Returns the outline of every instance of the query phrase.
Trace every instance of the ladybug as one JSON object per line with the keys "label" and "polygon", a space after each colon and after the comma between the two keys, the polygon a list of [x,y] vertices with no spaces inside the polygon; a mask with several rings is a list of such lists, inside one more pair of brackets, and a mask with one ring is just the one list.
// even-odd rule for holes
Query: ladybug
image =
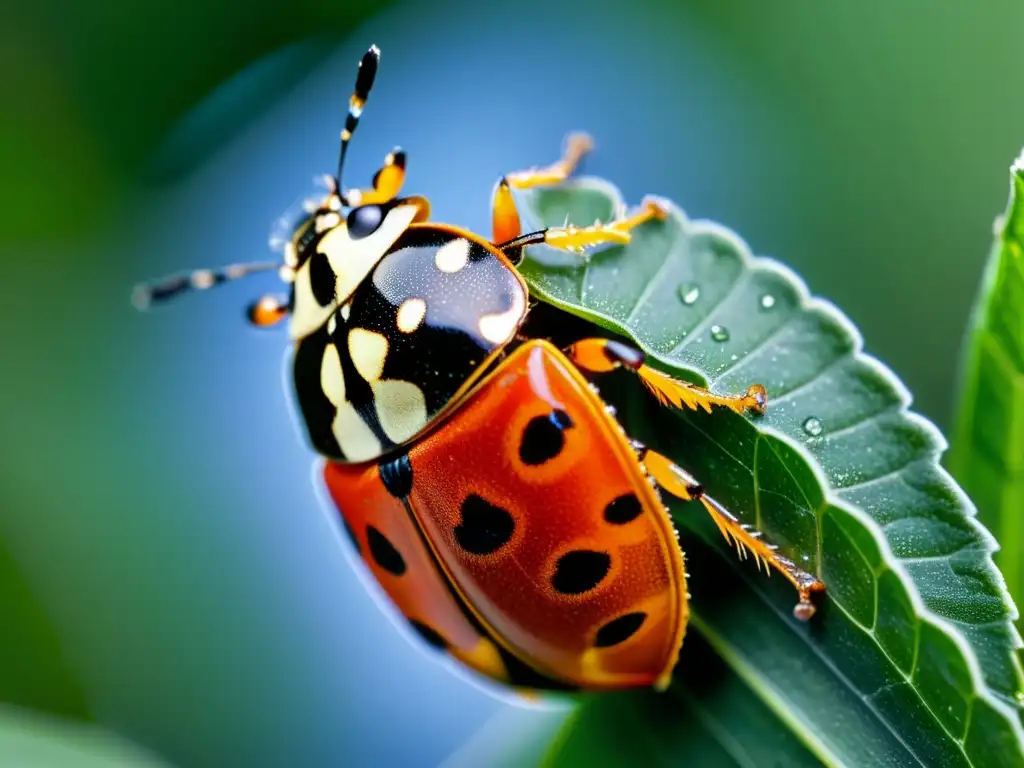
{"label": "ladybug", "polygon": [[651,198],[634,214],[579,229],[568,225],[523,234],[511,190],[558,183],[568,177],[591,143],[583,134],[570,136],[563,158],[549,167],[506,175],[494,188],[492,237],[429,220],[429,202],[421,196],[401,196],[407,158],[399,148],[390,153],[368,189],[342,188],[344,158],[377,72],[380,51],[372,46],[361,61],[341,140],[338,169],[322,199],[301,215],[285,244],[283,263],[239,265],[219,271],[203,270],[135,289],[137,306],[268,269],[277,269],[290,288],[288,300],[265,297],[248,307],[249,320],[260,327],[288,319],[294,393],[309,442],[322,458],[322,478],[352,544],[387,596],[421,638],[487,678],[524,690],[599,690],[668,685],[687,628],[689,599],[682,548],[660,492],[701,503],[726,539],[790,581],[798,592],[795,617],[807,621],[815,611],[810,595],[825,585],[790,561],[706,493],[696,478],[667,458],[629,438],[590,380],[618,368],[633,372],[664,406],[764,412],[767,392],[757,383],[741,395],[718,395],[648,367],[641,350],[615,340],[582,337],[564,349],[523,332],[531,297],[517,268],[526,246],[543,243],[581,255],[589,245],[629,242],[631,229],[669,214],[668,204]]}

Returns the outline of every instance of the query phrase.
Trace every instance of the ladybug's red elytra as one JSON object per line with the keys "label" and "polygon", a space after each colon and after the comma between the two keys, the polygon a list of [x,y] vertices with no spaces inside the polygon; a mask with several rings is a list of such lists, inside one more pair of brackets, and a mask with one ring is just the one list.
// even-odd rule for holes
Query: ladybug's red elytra
{"label": "ladybug's red elytra", "polygon": [[379,51],[372,46],[362,59],[341,140],[339,165],[325,195],[297,221],[284,247],[284,263],[239,265],[219,271],[203,270],[135,289],[139,306],[266,269],[277,269],[291,289],[288,300],[264,297],[249,307],[249,320],[262,327],[289,320],[294,390],[308,440],[323,459],[323,478],[342,522],[366,566],[418,635],[480,674],[517,688],[566,690],[668,685],[688,624],[688,596],[683,553],[660,491],[685,500],[698,499],[727,539],[788,579],[798,591],[797,619],[814,615],[811,593],[825,588],[705,493],[697,480],[665,457],[630,439],[589,379],[619,368],[632,371],[665,407],[764,411],[766,391],[756,383],[741,395],[719,395],[659,372],[633,346],[602,338],[583,338],[562,349],[522,331],[531,298],[517,267],[526,246],[543,243],[578,254],[592,244],[629,242],[632,228],[670,215],[669,205],[651,197],[632,215],[586,227],[556,227],[523,234],[511,190],[562,182],[591,145],[586,135],[570,135],[564,157],[549,167],[506,175],[495,185],[492,238],[429,220],[429,202],[421,196],[401,197],[407,157],[399,148],[390,153],[369,189],[343,189],[343,161],[378,69]]}

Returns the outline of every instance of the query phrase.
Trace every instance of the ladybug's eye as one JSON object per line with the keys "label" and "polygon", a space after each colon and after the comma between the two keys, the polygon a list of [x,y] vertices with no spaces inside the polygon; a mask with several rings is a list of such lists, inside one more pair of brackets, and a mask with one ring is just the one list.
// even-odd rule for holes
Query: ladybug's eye
{"label": "ladybug's eye", "polygon": [[349,235],[354,239],[364,238],[375,232],[380,225],[384,217],[384,211],[380,205],[371,204],[355,208],[348,213],[347,226]]}

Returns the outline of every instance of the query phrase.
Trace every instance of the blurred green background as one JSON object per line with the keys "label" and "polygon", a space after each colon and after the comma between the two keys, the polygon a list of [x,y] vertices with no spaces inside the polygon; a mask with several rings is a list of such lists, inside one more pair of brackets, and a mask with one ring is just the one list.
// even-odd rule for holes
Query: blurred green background
{"label": "blurred green background", "polygon": [[834,300],[861,329],[867,350],[893,367],[914,394],[916,409],[949,428],[961,340],[991,238],[992,219],[1005,206],[1008,166],[1024,143],[1024,69],[1019,65],[1024,6],[1017,2],[794,2],[783,7],[647,0],[631,2],[395,3],[251,0],[243,6],[221,0],[37,2],[0,9],[0,222],[3,439],[0,443],[0,702],[100,724],[181,766],[437,765],[505,702],[422,654],[381,610],[352,567],[311,482],[313,457],[295,430],[283,390],[283,333],[254,333],[241,320],[246,301],[277,286],[267,276],[141,316],[127,302],[134,281],[183,269],[266,256],[266,236],[275,218],[334,164],[336,139],[358,56],[373,41],[384,50],[380,76],[350,156],[349,180],[367,180],[393,144],[410,151],[409,190],[431,196],[437,218],[487,232],[490,185],[503,172],[553,159],[566,130],[588,129],[599,143],[585,170],[614,180],[634,202],[647,192],[671,196],[693,216],[717,219],[741,233],[757,253],[779,257],[804,277],[813,293]]}

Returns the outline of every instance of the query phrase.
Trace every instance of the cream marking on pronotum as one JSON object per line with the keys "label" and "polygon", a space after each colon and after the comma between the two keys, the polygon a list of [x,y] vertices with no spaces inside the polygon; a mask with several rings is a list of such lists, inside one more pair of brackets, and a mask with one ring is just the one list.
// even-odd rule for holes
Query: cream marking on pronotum
{"label": "cream marking on pronotum", "polygon": [[381,445],[378,439],[364,422],[354,407],[346,398],[346,391],[338,349],[331,343],[324,350],[321,367],[321,386],[325,395],[336,409],[336,414],[332,422],[332,431],[344,455],[351,460],[368,459],[380,453]]}
{"label": "cream marking on pronotum", "polygon": [[349,235],[347,226],[341,224],[324,232],[316,249],[325,256],[335,279],[334,294],[336,301],[322,307],[315,298],[311,283],[309,259],[298,268],[294,283],[295,298],[289,333],[292,339],[302,338],[314,332],[323,325],[340,303],[346,301],[363,280],[408,227],[420,209],[415,203],[393,207],[375,231],[363,238],[354,239]]}
{"label": "cream marking on pronotum", "polygon": [[379,456],[382,451],[381,443],[356,410],[351,402],[346,401],[337,406],[337,412],[332,424],[332,431],[340,447],[349,461],[363,461]]}
{"label": "cream marking on pronotum", "polygon": [[517,291],[513,293],[513,302],[511,307],[504,312],[480,316],[478,323],[479,330],[484,339],[494,344],[503,344],[511,338],[518,327],[525,306],[523,294]]}
{"label": "cream marking on pronotum", "polygon": [[321,386],[324,393],[330,402],[336,406],[346,401],[346,390],[338,350],[333,344],[329,344],[324,350],[321,368]]}
{"label": "cream marking on pronotum", "polygon": [[342,220],[340,214],[333,212],[329,212],[321,215],[317,217],[315,227],[318,234],[340,225]]}
{"label": "cream marking on pronotum", "polygon": [[426,302],[420,298],[409,298],[402,303],[397,312],[396,322],[399,330],[403,333],[409,334],[414,332],[422,323],[426,314]]}
{"label": "cream marking on pronotum", "polygon": [[348,343],[349,353],[358,372],[366,381],[371,383],[380,379],[389,348],[388,341],[382,334],[361,328],[353,328],[348,335]]}
{"label": "cream marking on pronotum", "polygon": [[440,271],[451,274],[460,271],[468,262],[471,245],[469,241],[463,238],[459,238],[449,242],[438,248],[435,254],[435,264]]}
{"label": "cream marking on pronotum", "polygon": [[428,418],[425,396],[420,388],[411,382],[399,380],[385,380],[373,382],[374,400],[378,416],[383,430],[394,443],[401,443],[412,437],[427,424]]}

